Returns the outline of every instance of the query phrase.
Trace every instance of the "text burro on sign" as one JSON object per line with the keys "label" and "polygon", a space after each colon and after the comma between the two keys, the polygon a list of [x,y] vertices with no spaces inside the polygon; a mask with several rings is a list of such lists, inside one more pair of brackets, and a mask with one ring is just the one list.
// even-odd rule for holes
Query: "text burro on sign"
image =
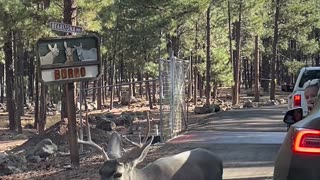
{"label": "text burro on sign", "polygon": [[83,77],[87,76],[86,75],[86,71],[85,67],[76,67],[72,68],[68,68],[56,69],[54,71],[54,78],[55,80],[68,79]]}

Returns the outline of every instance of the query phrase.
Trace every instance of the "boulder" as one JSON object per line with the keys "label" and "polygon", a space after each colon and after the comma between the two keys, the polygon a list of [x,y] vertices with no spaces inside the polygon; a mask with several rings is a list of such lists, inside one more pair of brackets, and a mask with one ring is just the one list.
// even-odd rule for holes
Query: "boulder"
{"label": "boulder", "polygon": [[31,156],[27,156],[27,161],[31,163],[38,163],[42,161],[40,160],[42,160],[40,156],[35,156],[29,155]]}
{"label": "boulder", "polygon": [[14,140],[21,140],[28,139],[28,136],[24,134],[19,134],[15,136],[11,139]]}
{"label": "boulder", "polygon": [[195,107],[194,110],[195,114],[204,114],[213,113],[215,110],[215,108],[211,106],[204,106],[202,107]]}
{"label": "boulder", "polygon": [[50,139],[44,139],[38,143],[29,153],[27,156],[38,156],[45,159],[48,157],[57,153],[58,149],[57,145],[53,143]]}
{"label": "boulder", "polygon": [[105,119],[101,119],[97,121],[96,128],[106,131],[114,131],[116,127],[116,125],[113,121]]}
{"label": "boulder", "polygon": [[243,105],[243,108],[250,108],[254,107],[253,102],[250,100],[246,101]]}
{"label": "boulder", "polygon": [[17,173],[20,173],[27,169],[27,162],[25,158],[14,154],[8,154],[4,152],[0,152],[0,176],[9,175]]}
{"label": "boulder", "polygon": [[129,105],[131,101],[131,97],[129,95],[125,95],[121,97],[121,105],[126,106],[128,106]]}
{"label": "boulder", "polygon": [[34,129],[34,126],[31,124],[29,123],[25,125],[24,128],[27,129]]}

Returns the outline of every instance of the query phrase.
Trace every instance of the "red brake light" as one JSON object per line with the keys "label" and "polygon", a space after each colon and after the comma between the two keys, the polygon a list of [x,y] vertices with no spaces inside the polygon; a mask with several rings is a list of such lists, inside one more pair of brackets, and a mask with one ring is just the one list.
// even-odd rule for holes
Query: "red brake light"
{"label": "red brake light", "polygon": [[301,107],[301,95],[299,94],[296,94],[296,96],[295,94],[293,98],[294,102],[294,107]]}
{"label": "red brake light", "polygon": [[315,130],[301,129],[303,130],[298,130],[294,140],[294,144],[293,149],[294,152],[305,153],[315,153],[320,154],[320,132],[319,130]]}

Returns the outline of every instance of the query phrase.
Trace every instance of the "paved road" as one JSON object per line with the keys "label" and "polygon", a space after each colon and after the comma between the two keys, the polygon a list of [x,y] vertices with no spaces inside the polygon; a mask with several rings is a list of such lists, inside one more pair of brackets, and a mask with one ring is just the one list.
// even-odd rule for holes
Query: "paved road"
{"label": "paved road", "polygon": [[206,121],[201,125],[195,125],[190,128],[190,131],[171,140],[169,144],[184,146],[188,149],[195,147],[204,147],[210,149],[223,159],[224,163],[224,179],[229,180],[254,180],[271,179],[273,172],[273,164],[280,146],[286,134],[286,128],[282,121],[283,116],[287,106],[282,105],[248,109],[242,109],[218,113]]}

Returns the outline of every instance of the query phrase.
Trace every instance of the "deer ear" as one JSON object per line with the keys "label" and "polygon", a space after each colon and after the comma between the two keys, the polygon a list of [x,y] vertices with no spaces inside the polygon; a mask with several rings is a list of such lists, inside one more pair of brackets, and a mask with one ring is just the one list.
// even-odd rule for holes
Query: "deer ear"
{"label": "deer ear", "polygon": [[[132,167],[134,167],[143,161],[147,155],[149,151],[149,149],[153,141],[154,137],[152,135],[149,141],[148,141],[141,147],[139,153],[140,151],[140,154],[138,158],[133,159],[131,163],[132,163]],[[145,138],[147,138],[146,136]]]}
{"label": "deer ear", "polygon": [[67,50],[67,44],[64,40],[64,46]]}

